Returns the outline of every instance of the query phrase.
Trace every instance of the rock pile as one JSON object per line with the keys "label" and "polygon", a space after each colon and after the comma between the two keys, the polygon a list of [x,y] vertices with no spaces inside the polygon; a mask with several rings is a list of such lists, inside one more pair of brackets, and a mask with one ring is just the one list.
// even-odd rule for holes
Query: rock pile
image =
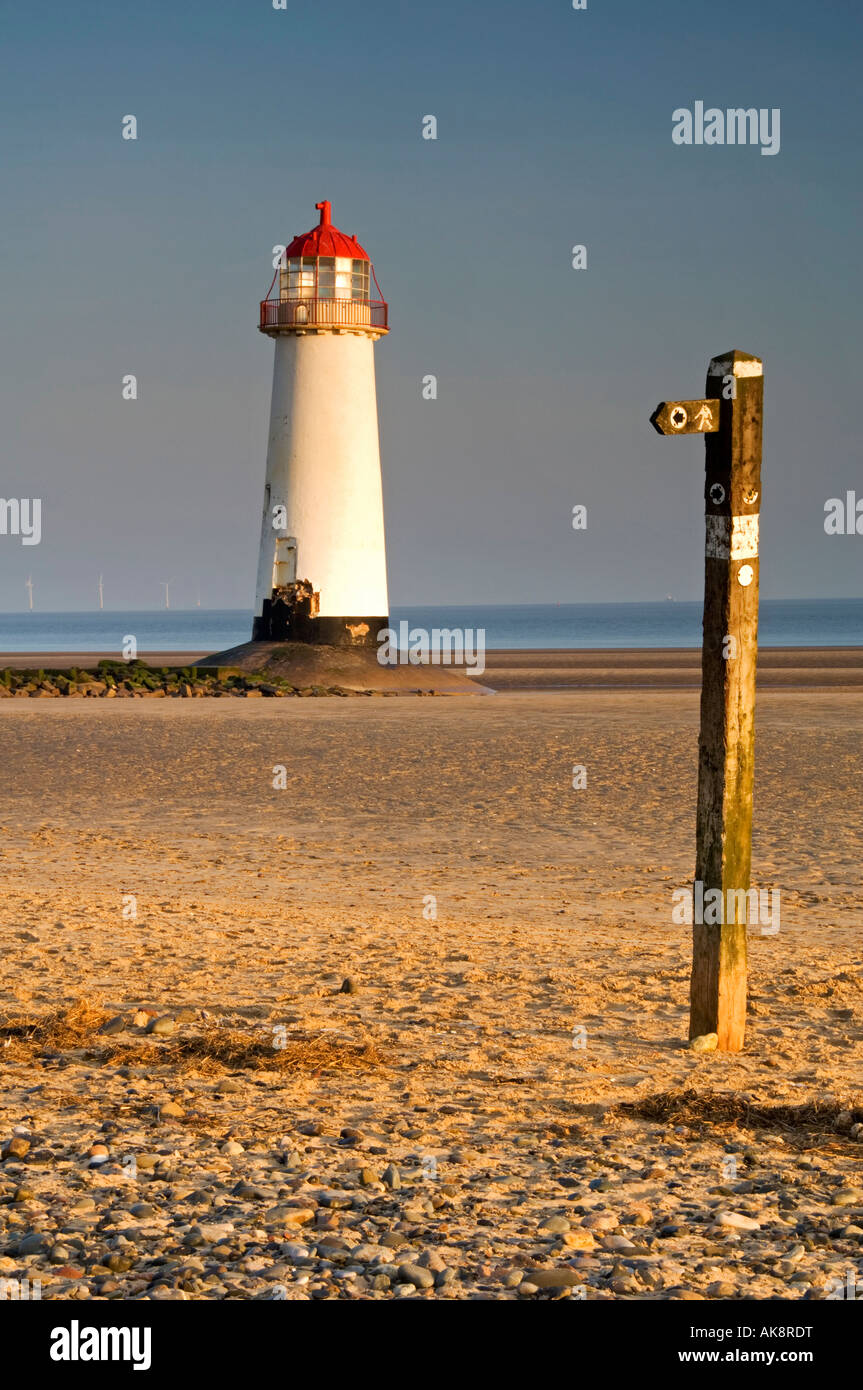
{"label": "rock pile", "polygon": [[118,662],[103,660],[93,669],[45,670],[17,670],[6,668],[0,671],[0,698],[158,698],[221,697],[266,698],[369,695],[388,692],[349,689],[338,685],[298,687],[279,677],[227,672],[223,670],[203,667],[151,667],[142,661]]}

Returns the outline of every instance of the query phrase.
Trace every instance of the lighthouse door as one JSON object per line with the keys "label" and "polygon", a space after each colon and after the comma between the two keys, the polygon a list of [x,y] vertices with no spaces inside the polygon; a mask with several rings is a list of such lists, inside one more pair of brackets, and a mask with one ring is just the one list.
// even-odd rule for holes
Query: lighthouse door
{"label": "lighthouse door", "polygon": [[281,588],[295,582],[297,574],[297,542],[294,537],[277,539],[274,565],[273,588]]}

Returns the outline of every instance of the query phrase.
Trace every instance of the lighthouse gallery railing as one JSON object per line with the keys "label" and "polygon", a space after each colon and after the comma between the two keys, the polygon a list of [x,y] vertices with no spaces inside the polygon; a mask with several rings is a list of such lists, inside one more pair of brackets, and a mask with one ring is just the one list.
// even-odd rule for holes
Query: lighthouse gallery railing
{"label": "lighthouse gallery railing", "polygon": [[388,306],[384,300],[361,300],[311,297],[302,299],[266,300],[260,303],[260,330],[322,326],[347,327],[367,327],[388,329]]}

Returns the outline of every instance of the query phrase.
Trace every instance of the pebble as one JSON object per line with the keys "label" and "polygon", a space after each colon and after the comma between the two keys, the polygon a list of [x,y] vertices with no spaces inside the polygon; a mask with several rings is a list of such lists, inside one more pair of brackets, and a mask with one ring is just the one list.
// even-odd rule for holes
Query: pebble
{"label": "pebble", "polygon": [[589,1251],[596,1248],[596,1243],[590,1230],[579,1228],[564,1233],[561,1238],[562,1245],[569,1250]]}
{"label": "pebble", "polygon": [[863,1188],[851,1186],[843,1186],[833,1192],[830,1199],[831,1205],[838,1206],[863,1206]]}
{"label": "pebble", "polygon": [[392,1190],[400,1189],[402,1185],[399,1170],[392,1162],[385,1170],[382,1176],[383,1183]]}
{"label": "pebble", "polygon": [[620,1295],[637,1294],[642,1292],[638,1281],[633,1275],[626,1275],[624,1276],[615,1276],[609,1282],[609,1286],[615,1293]]}
{"label": "pebble", "polygon": [[408,1222],[417,1224],[421,1223],[426,1216],[433,1214],[434,1208],[429,1204],[415,1204],[411,1205],[405,1205],[403,1212],[403,1219]]}
{"label": "pebble", "polygon": [[535,1290],[545,1288],[570,1288],[584,1283],[584,1275],[579,1271],[566,1267],[552,1270],[535,1269],[525,1273],[525,1279],[520,1286],[520,1291],[524,1291],[525,1282],[529,1281]]}
{"label": "pebble", "polygon": [[292,1242],[288,1241],[280,1244],[279,1251],[283,1258],[293,1263],[302,1262],[308,1260],[310,1256],[309,1248],[297,1242]]}
{"label": "pebble", "polygon": [[631,1251],[636,1249],[635,1244],[627,1238],[619,1235],[604,1238],[601,1243],[603,1249],[610,1251]]}
{"label": "pebble", "polygon": [[398,1277],[401,1282],[413,1284],[417,1288],[423,1289],[432,1287],[435,1281],[434,1276],[431,1272],[415,1263],[405,1263],[398,1266]]}
{"label": "pebble", "polygon": [[382,1259],[388,1252],[381,1247],[375,1244],[364,1243],[350,1249],[350,1254],[351,1258],[355,1263],[363,1265],[371,1264],[374,1260]]}
{"label": "pebble", "polygon": [[717,1224],[721,1226],[739,1230],[752,1231],[760,1229],[760,1224],[756,1219],[739,1213],[722,1211],[717,1213],[715,1219]]}
{"label": "pebble", "polygon": [[608,1231],[616,1229],[619,1225],[619,1220],[615,1215],[609,1212],[588,1213],[582,1220],[581,1227],[591,1231]]}
{"label": "pebble", "polygon": [[629,1212],[622,1217],[621,1225],[630,1226],[645,1226],[652,1220],[652,1212],[649,1206],[643,1205],[632,1207]]}
{"label": "pebble", "polygon": [[123,1255],[119,1253],[110,1253],[105,1260],[106,1267],[113,1273],[125,1273],[129,1271],[134,1263],[134,1259],[129,1255]]}
{"label": "pebble", "polygon": [[39,1232],[35,1232],[22,1237],[19,1241],[17,1247],[17,1251],[19,1255],[41,1254],[49,1248],[49,1241],[48,1237]]}
{"label": "pebble", "polygon": [[691,1039],[689,1043],[689,1050],[696,1052],[704,1052],[715,1051],[718,1046],[718,1035],[715,1033],[708,1033],[703,1035],[699,1035]]}
{"label": "pebble", "polygon": [[337,1191],[325,1191],[317,1195],[317,1200],[323,1206],[333,1210],[349,1209],[353,1204],[353,1198],[351,1192]]}
{"label": "pebble", "polygon": [[736,1299],[739,1295],[739,1291],[736,1285],[727,1281],[715,1281],[707,1287],[707,1293],[710,1298],[725,1299]]}
{"label": "pebble", "polygon": [[27,1139],[20,1137],[14,1137],[7,1142],[3,1149],[3,1158],[10,1158],[23,1157],[30,1151],[30,1144]]}
{"label": "pebble", "polygon": [[390,1249],[398,1249],[403,1248],[408,1245],[407,1239],[402,1233],[391,1231],[383,1234],[380,1238],[381,1245]]}
{"label": "pebble", "polygon": [[126,1017],[122,1014],[118,1014],[113,1017],[103,1024],[99,1030],[100,1033],[106,1035],[115,1035],[125,1031],[127,1024]]}
{"label": "pebble", "polygon": [[316,1214],[316,1208],[300,1207],[288,1209],[282,1220],[285,1225],[292,1225],[303,1226],[314,1222]]}
{"label": "pebble", "polygon": [[570,1221],[565,1217],[560,1215],[556,1215],[546,1219],[540,1223],[539,1230],[554,1235],[564,1234],[570,1231],[571,1225]]}
{"label": "pebble", "polygon": [[169,1014],[165,1014],[151,1019],[147,1025],[147,1032],[152,1035],[163,1036],[173,1034],[176,1030],[176,1022],[173,1016]]}

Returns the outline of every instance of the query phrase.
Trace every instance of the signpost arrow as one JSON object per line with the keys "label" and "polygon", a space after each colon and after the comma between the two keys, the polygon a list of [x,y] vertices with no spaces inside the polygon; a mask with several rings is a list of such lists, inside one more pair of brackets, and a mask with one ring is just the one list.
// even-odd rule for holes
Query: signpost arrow
{"label": "signpost arrow", "polygon": [[764,368],[759,358],[736,350],[711,360],[708,371],[706,400],[662,403],[650,418],[660,434],[706,433],[706,503],[705,583],[692,969],[690,993],[690,1038],[716,1032],[719,1050],[741,1051],[745,1033],[747,981],[747,918],[753,894],[749,893],[754,769],[754,723],[759,581],[758,545]]}
{"label": "signpost arrow", "polygon": [[720,425],[720,407],[721,403],[719,399],[700,399],[695,400],[672,402],[663,402],[659,404],[650,419],[657,432],[663,435],[706,433],[718,432]]}

